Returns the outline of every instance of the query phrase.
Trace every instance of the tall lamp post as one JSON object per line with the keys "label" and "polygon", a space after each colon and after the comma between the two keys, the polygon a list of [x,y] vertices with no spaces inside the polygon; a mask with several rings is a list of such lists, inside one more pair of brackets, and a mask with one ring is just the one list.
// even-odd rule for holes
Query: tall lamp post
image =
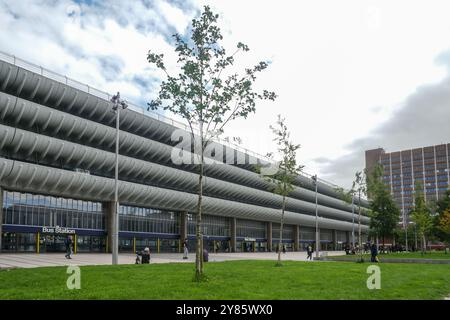
{"label": "tall lamp post", "polygon": [[119,212],[118,189],[118,179],[119,139],[120,110],[128,108],[126,101],[120,99],[120,94],[118,91],[117,94],[112,97],[110,101],[113,103],[112,109],[116,114],[116,137],[115,160],[115,183],[114,206],[113,220],[112,249],[112,264],[114,265],[118,264],[119,223]]}
{"label": "tall lamp post", "polygon": [[355,245],[355,227],[354,210],[354,195],[352,191],[352,249],[354,249]]}
{"label": "tall lamp post", "polygon": [[415,226],[414,227],[414,243],[413,247],[414,247],[416,251],[417,249],[417,236],[416,223],[412,221],[411,221],[407,224]]}
{"label": "tall lamp post", "polygon": [[408,221],[407,216],[405,212],[403,212],[404,218],[403,216],[404,221],[403,223],[405,230],[405,249],[408,253]]}
{"label": "tall lamp post", "polygon": [[318,203],[317,184],[318,186],[317,179],[317,175],[313,175],[315,176],[312,176],[312,180],[315,187],[315,227],[316,229],[315,234],[316,246],[315,255],[317,259],[319,256],[319,251],[320,243],[319,234],[318,215]]}
{"label": "tall lamp post", "polygon": [[418,242],[417,239],[417,225],[418,224],[414,223],[414,227],[415,239],[415,250],[417,251]]}

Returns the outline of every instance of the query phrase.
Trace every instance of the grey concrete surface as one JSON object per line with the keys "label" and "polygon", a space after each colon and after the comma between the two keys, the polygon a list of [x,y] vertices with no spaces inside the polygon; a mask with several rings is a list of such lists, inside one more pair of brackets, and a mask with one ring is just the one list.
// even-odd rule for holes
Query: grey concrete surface
{"label": "grey concrete surface", "polygon": [[[72,259],[66,259],[63,253],[43,253],[39,254],[31,253],[22,253],[12,254],[2,253],[0,256],[0,268],[29,268],[55,266],[64,266],[75,265],[79,266],[88,265],[107,265],[111,264],[112,258],[111,254],[101,253],[80,253],[72,255]],[[278,255],[274,252],[260,252],[256,253],[209,253],[209,262],[218,262],[230,260],[275,260]],[[190,252],[188,260],[182,260],[183,253],[164,253],[160,254],[151,254],[151,263],[193,263],[195,260],[195,254]],[[288,252],[282,255],[282,260],[306,261],[306,252]],[[123,253],[119,255],[119,264],[135,264],[135,255],[130,253]],[[327,256],[339,255],[343,255],[344,251],[329,251]]]}

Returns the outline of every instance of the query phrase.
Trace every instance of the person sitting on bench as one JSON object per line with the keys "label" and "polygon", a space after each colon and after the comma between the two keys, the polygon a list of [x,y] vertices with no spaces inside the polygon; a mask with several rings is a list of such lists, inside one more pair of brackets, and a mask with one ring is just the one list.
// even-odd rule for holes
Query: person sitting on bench
{"label": "person sitting on bench", "polygon": [[141,256],[141,263],[144,264],[149,264],[150,262],[150,250],[147,246],[139,255]]}

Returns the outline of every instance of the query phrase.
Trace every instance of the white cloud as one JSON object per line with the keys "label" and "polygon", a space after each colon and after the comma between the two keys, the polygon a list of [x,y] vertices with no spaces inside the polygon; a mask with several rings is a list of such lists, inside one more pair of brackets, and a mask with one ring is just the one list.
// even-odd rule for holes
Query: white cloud
{"label": "white cloud", "polygon": [[162,14],[170,23],[174,25],[178,33],[183,34],[185,30],[188,26],[191,20],[191,17],[187,16],[181,9],[173,6],[166,2],[160,1],[156,3]]}
{"label": "white cloud", "polygon": [[[187,27],[190,17],[174,6],[166,3],[156,3],[155,7],[150,7],[140,1],[112,1],[95,5],[79,4],[70,0],[58,1],[26,1],[0,1],[0,44],[0,50],[11,53],[49,69],[67,75],[72,78],[104,91],[111,92],[122,91],[122,94],[131,100],[144,104],[154,93],[152,82],[158,75],[145,59],[149,49],[164,53],[169,58],[175,59],[173,48],[168,44],[168,36],[176,31],[181,32]],[[136,85],[134,81],[136,77],[146,80],[146,87]]]}
{"label": "white cloud", "polygon": [[[405,98],[421,84],[439,82],[445,75],[445,70],[433,63],[435,56],[448,48],[448,33],[450,29],[450,20],[446,18],[450,3],[443,1],[424,2],[404,1],[359,1],[257,1],[204,1],[223,13],[232,39],[247,42],[256,56],[269,58],[273,61],[262,84],[273,89],[280,95],[275,104],[262,104],[247,126],[238,122],[230,128],[240,133],[244,141],[263,140],[259,143],[251,143],[261,152],[272,147],[268,125],[276,120],[278,112],[286,117],[294,139],[303,146],[299,153],[299,162],[306,164],[306,171],[330,174],[324,164],[314,161],[321,156],[337,162],[352,151],[347,147],[352,141],[368,135],[382,123],[387,121],[403,106]],[[348,185],[353,175],[344,178],[340,177],[339,182]],[[354,171],[362,169],[359,162],[350,170]],[[373,107],[378,107],[380,112],[373,114]],[[359,153],[358,158],[363,160],[364,154]],[[343,167],[335,166],[335,170],[340,171]],[[398,148],[403,143],[398,140]]]}
{"label": "white cloud", "polygon": [[[279,113],[286,117],[294,139],[303,146],[299,154],[300,163],[306,164],[306,170],[324,175],[337,182],[348,185],[352,175],[338,176],[329,171],[342,172],[361,170],[363,155],[361,149],[356,150],[353,142],[372,135],[401,114],[407,104],[404,100],[422,84],[438,84],[446,75],[445,68],[434,63],[435,57],[448,49],[449,19],[450,3],[446,1],[433,2],[352,0],[344,1],[217,1],[175,2],[120,1],[96,2],[92,5],[66,0],[56,1],[0,0],[0,49],[64,74],[102,90],[112,92],[119,90],[130,100],[143,104],[154,95],[159,75],[145,60],[148,49],[164,53],[168,61],[177,59],[169,43],[172,33],[184,31],[199,8],[204,4],[211,5],[221,16],[225,44],[231,51],[239,40],[248,44],[252,51],[238,58],[236,68],[252,65],[261,60],[269,59],[272,63],[258,81],[258,87],[276,91],[279,96],[276,103],[264,102],[259,104],[257,114],[249,116],[249,122],[237,121],[228,128],[226,136],[242,136],[245,146],[262,154],[274,149],[269,128]],[[423,143],[440,143],[444,138],[438,140],[439,130]],[[402,148],[406,140],[398,138],[390,148]],[[334,166],[315,160],[328,159]],[[354,160],[349,162],[342,160],[349,157]],[[409,132],[412,137],[420,133]],[[379,140],[381,146],[387,142]],[[448,107],[444,114],[449,115]]]}

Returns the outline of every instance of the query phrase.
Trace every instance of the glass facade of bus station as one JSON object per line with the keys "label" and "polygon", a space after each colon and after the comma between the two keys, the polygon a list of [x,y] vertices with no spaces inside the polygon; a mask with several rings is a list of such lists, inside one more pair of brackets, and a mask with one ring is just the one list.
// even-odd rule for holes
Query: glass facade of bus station
{"label": "glass facade of bus station", "polygon": [[[63,252],[65,235],[46,234],[41,227],[62,227],[74,229],[77,252],[104,252],[108,251],[105,213],[103,203],[28,193],[8,191],[3,192],[3,213],[2,252]],[[119,205],[120,223],[119,251],[124,252],[132,252],[148,247],[153,252],[181,252],[180,227],[180,212],[123,205]],[[263,252],[268,250],[267,222],[251,220],[236,219],[236,252]],[[204,215],[202,220],[204,240],[204,246],[211,252],[229,252],[231,244],[231,218],[218,216]],[[342,249],[347,239],[347,232],[337,231],[337,239],[333,239],[333,230],[320,229],[321,250]],[[305,250],[307,245],[315,242],[315,228],[299,226],[299,250]],[[194,251],[195,245],[196,222],[194,214],[187,214],[187,236],[190,252]],[[283,244],[287,251],[294,251],[294,226],[285,224],[283,228]],[[272,222],[272,247],[274,252],[278,245],[280,224]]]}

